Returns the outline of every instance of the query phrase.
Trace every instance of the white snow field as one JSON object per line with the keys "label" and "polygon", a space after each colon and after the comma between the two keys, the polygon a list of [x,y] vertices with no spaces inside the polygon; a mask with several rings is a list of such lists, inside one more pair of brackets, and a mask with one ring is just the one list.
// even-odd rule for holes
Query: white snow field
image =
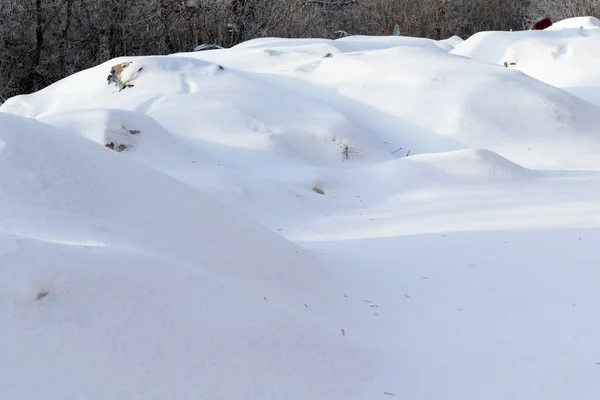
{"label": "white snow field", "polygon": [[[229,49],[161,56],[123,57],[76,74],[33,94],[13,97],[0,108],[0,400],[151,399],[363,400],[392,398],[411,400],[592,400],[600,397],[600,107],[600,21],[585,18],[561,21],[546,31],[482,32],[466,40],[455,37],[442,41],[402,37],[351,37],[337,40],[272,38],[252,40]],[[112,66],[131,61],[121,77],[134,86],[120,90],[105,80]]]}

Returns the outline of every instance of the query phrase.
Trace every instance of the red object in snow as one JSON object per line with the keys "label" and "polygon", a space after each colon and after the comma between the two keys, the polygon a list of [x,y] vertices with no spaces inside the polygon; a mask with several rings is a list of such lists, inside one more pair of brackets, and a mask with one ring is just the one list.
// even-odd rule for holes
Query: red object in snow
{"label": "red object in snow", "polygon": [[533,25],[532,30],[543,30],[553,25],[553,24],[550,18],[546,18],[537,22]]}

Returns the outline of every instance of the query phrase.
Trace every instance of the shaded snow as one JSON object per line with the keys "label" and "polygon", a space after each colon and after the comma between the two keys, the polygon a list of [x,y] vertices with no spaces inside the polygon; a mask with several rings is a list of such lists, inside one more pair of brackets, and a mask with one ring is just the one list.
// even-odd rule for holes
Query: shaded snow
{"label": "shaded snow", "polygon": [[[360,381],[368,378],[369,357],[350,343],[338,340],[339,328],[330,318],[333,294],[323,290],[324,271],[316,257],[180,183],[76,137],[37,122],[0,113],[0,170],[10,172],[0,175],[1,231],[3,267],[0,282],[3,369],[0,375],[3,398],[30,398],[43,391],[57,398],[198,398],[231,398],[264,393],[298,399],[325,395],[330,398],[352,398]],[[68,385],[64,380],[79,373],[81,377]],[[303,304],[309,302],[315,311],[306,309]],[[337,378],[327,373],[335,367]],[[310,381],[311,385],[301,385],[303,379]],[[295,378],[299,370],[307,372]]]}

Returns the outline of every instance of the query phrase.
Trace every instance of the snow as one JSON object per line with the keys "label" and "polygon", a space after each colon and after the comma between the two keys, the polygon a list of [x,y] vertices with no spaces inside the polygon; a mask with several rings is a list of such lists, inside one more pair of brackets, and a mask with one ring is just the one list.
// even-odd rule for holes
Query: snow
{"label": "snow", "polygon": [[[165,56],[123,57],[78,73],[33,94],[14,97],[0,106],[0,309],[0,399],[377,399],[590,399],[599,392],[600,328],[596,315],[600,231],[599,84],[594,72],[598,38],[593,18],[557,22],[550,31],[481,32],[464,41],[456,36],[440,42],[421,38],[356,36],[337,40],[265,38],[250,41],[231,48]],[[131,60],[122,77],[134,86],[120,91],[105,80],[111,66]]]}
{"label": "snow", "polygon": [[547,29],[553,30],[562,29],[574,28],[587,29],[595,29],[600,27],[600,22],[597,18],[588,16],[589,17],[577,17],[565,19],[557,22]]}
{"label": "snow", "polygon": [[499,32],[479,32],[454,48],[451,53],[468,57],[474,60],[500,65],[508,64],[508,68],[520,71],[536,79],[571,93],[600,106],[600,98],[595,89],[600,83],[597,72],[600,67],[600,54],[598,50],[600,43],[600,30],[596,29],[600,24],[596,18],[576,18],[558,22],[549,29],[541,31]]}
{"label": "snow", "polygon": [[[338,329],[316,329],[325,319],[326,312],[335,314],[333,295],[321,284],[326,275],[315,256],[183,184],[75,136],[23,118],[0,113],[2,148],[0,170],[9,172],[0,176],[2,211],[2,273],[0,280],[3,366],[0,375],[3,398],[30,398],[41,392],[56,398],[190,398],[200,395],[210,398],[239,398],[253,393],[260,397],[267,389],[273,397],[314,398],[318,396],[356,398],[351,388],[368,377],[369,356],[357,346],[337,339]],[[302,379],[309,379],[312,384],[301,387]],[[334,367],[337,373],[332,377],[328,372]],[[305,374],[294,378],[300,368]],[[305,309],[304,302],[316,309]],[[265,372],[254,375],[254,369]]]}

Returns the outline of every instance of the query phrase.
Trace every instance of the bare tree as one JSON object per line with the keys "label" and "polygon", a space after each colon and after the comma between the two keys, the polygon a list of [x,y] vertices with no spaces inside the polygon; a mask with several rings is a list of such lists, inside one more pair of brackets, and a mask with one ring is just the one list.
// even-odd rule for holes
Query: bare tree
{"label": "bare tree", "polygon": [[543,18],[549,17],[554,21],[581,16],[594,16],[600,19],[600,0],[537,0],[530,3],[527,11],[528,13],[528,22],[534,22]]}

